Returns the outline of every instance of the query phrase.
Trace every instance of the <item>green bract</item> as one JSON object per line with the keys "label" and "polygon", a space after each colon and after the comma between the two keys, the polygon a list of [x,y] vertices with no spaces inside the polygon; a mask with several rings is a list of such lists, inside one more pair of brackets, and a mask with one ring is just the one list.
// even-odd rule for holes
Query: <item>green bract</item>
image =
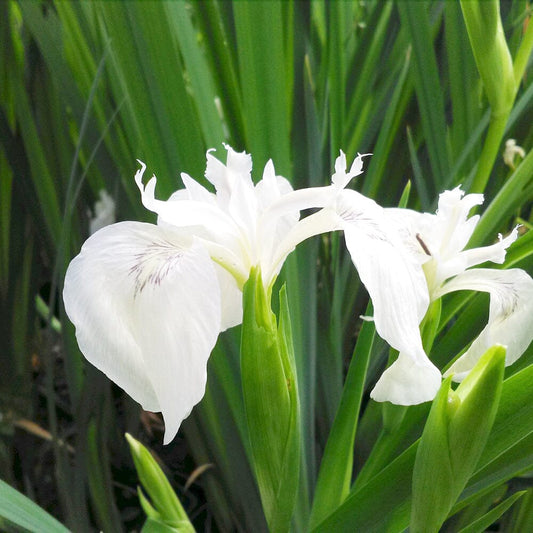
{"label": "green bract", "polygon": [[146,498],[139,487],[138,492],[142,506],[148,517],[148,532],[153,530],[158,522],[163,530],[174,530],[186,533],[195,531],[195,530],[166,477],[148,449],[130,435],[126,433],[126,438],[128,442],[140,482],[150,498],[151,504]]}
{"label": "green bract", "polygon": [[243,396],[254,468],[268,525],[272,532],[288,532],[295,503],[299,480],[300,456],[300,411],[289,312],[285,288],[280,291],[280,313],[278,326],[270,305],[270,291],[264,287],[259,269],[254,269],[244,288],[243,320],[241,343],[241,364]]}
{"label": "green bract", "polygon": [[413,496],[410,529],[413,533],[438,531],[473,473],[489,436],[497,412],[502,386],[505,358],[505,348],[497,346],[488,350],[480,359],[474,368],[455,391],[451,390],[451,378],[446,379],[434,401],[417,451],[413,474]]}

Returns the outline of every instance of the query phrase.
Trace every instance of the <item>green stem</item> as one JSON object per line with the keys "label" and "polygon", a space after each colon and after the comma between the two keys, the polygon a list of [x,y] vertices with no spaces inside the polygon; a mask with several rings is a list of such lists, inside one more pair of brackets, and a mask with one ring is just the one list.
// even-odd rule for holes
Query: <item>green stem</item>
{"label": "green stem", "polygon": [[516,55],[513,66],[513,69],[516,86],[518,87],[523,76],[533,49],[533,23],[530,21],[526,29],[521,43]]}
{"label": "green stem", "polygon": [[510,110],[497,116],[491,116],[489,126],[475,176],[469,192],[477,193],[484,192],[495,161],[500,151],[500,147],[505,131],[506,126]]}

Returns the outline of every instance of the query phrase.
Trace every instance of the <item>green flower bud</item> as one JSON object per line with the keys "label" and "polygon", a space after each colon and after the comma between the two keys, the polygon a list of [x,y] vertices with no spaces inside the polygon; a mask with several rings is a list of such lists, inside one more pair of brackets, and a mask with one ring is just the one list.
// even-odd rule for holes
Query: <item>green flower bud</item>
{"label": "green flower bud", "polygon": [[259,269],[253,269],[244,287],[241,347],[241,364],[243,393],[254,469],[268,525],[271,531],[288,531],[298,489],[300,444],[299,435],[299,405],[290,324],[285,289],[280,290],[280,325],[276,326],[276,318],[270,307],[270,293],[264,286]]}

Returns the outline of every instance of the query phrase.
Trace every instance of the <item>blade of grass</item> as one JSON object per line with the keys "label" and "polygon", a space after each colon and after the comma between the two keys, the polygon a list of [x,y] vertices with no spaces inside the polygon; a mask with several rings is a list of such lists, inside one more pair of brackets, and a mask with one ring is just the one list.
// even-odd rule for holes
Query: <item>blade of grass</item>
{"label": "blade of grass", "polygon": [[410,54],[409,50],[405,57],[405,61],[401,70],[383,120],[375,146],[372,150],[376,154],[370,160],[367,172],[365,172],[362,189],[362,193],[372,198],[376,198],[382,186],[390,155],[402,121],[410,92],[406,84],[410,63]]}
{"label": "blade of grass", "polygon": [[39,531],[43,533],[66,533],[69,531],[64,526],[53,517],[28,498],[5,483],[4,481],[0,480],[0,516],[7,520],[10,525],[14,525],[26,530],[33,531]]}
{"label": "blade of grass", "polygon": [[526,491],[520,491],[509,497],[477,520],[460,530],[459,533],[483,533],[490,526],[498,520],[516,501],[526,494]]}
{"label": "blade of grass", "polygon": [[449,170],[449,159],[446,141],[447,136],[442,89],[433,44],[432,34],[428,12],[428,4],[424,2],[397,2],[402,25],[412,43],[413,71],[413,77],[421,121],[432,171],[430,191],[434,194],[441,190]]}
{"label": "blade of grass", "polygon": [[286,40],[285,28],[283,24],[282,7],[280,3],[272,2],[251,3],[247,2],[238,2],[233,4],[233,8],[238,50],[239,76],[242,93],[247,147],[253,155],[255,168],[262,169],[268,159],[273,158],[279,172],[283,175],[291,176],[290,135],[291,124],[290,115],[289,96],[286,91],[290,84],[288,80],[294,73],[286,71],[287,62],[285,46]]}
{"label": "blade of grass", "polygon": [[[357,341],[344,385],[342,398],[333,424],[331,428],[322,459],[314,496],[312,510],[309,527],[312,528],[317,525],[330,513],[339,506],[349,493],[351,483],[353,466],[353,449],[355,437],[363,395],[367,368],[375,334],[375,328],[373,322],[364,322]],[[371,317],[373,310],[370,304],[365,314]]]}
{"label": "blade of grass", "polygon": [[215,99],[216,95],[211,74],[204,56],[198,46],[194,28],[190,19],[188,7],[185,2],[168,2],[164,4],[172,33],[179,44],[179,49],[184,61],[184,66],[191,85],[191,91],[194,96],[193,101],[200,120],[200,127],[207,147],[219,147],[222,142],[226,140],[223,128],[223,123],[216,107]]}
{"label": "blade of grass", "polygon": [[[453,159],[456,160],[471,136],[472,131],[480,118],[479,96],[481,88],[459,3],[452,2],[445,4],[444,15],[444,23],[449,80],[453,122],[450,128],[450,140],[452,144]],[[469,167],[473,166],[475,161],[472,153],[468,160]],[[479,150],[479,141],[475,147]]]}
{"label": "blade of grass", "polygon": [[[185,170],[195,176],[203,175],[205,147],[198,129],[183,126],[197,123],[185,83],[180,57],[162,3],[97,3],[99,17],[104,23],[111,41],[113,72],[119,82],[113,87],[119,102],[126,93],[128,97],[128,123],[132,129],[129,134],[134,134],[136,155],[147,162],[159,174],[158,188],[161,194],[168,194],[176,189],[175,180],[179,172]],[[174,66],[169,68],[169,62]]]}
{"label": "blade of grass", "polygon": [[216,88],[216,92],[220,97],[221,106],[227,121],[231,143],[235,148],[244,146],[245,130],[241,96],[239,84],[236,51],[227,19],[224,15],[224,4],[217,1],[211,2],[194,2],[189,6],[194,10],[196,15],[195,19],[206,49],[206,54],[210,72],[213,77]]}

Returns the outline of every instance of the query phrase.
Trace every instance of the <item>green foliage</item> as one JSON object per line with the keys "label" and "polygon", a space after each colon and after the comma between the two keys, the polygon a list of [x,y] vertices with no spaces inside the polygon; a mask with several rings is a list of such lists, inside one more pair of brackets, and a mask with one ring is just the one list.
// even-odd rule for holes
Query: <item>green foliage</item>
{"label": "green foliage", "polygon": [[[140,432],[140,409],[84,361],[59,297],[65,268],[88,235],[88,216],[102,187],[117,201],[117,220],[154,220],[142,207],[133,179],[140,158],[158,177],[157,197],[165,199],[180,186],[177,178],[182,171],[202,180],[207,148],[221,149],[223,141],[253,154],[256,180],[268,158],[297,188],[328,184],[340,148],[352,159],[357,152],[374,154],[353,186],[386,207],[401,204],[414,209],[433,210],[439,191],[459,185],[485,195],[485,208],[470,245],[489,244],[521,221],[524,235],[510,248],[504,268],[518,266],[532,272],[531,203],[533,196],[533,132],[531,128],[533,24],[525,25],[532,12],[527,1],[444,1],[288,2],[163,1],[87,2],[8,0],[0,3],[0,279],[0,476],[14,485],[21,472],[29,496],[39,481],[37,460],[27,449],[51,453],[48,487],[58,499],[53,513],[73,531],[133,529],[119,503],[128,450],[120,435]],[[338,235],[330,235],[305,243],[289,258],[279,278],[287,284],[280,297],[280,316],[275,319],[264,301],[265,339],[284,362],[268,368],[279,396],[265,407],[278,410],[285,423],[251,420],[250,401],[265,405],[267,395],[252,379],[265,357],[250,339],[243,353],[255,354],[248,381],[241,372],[239,346],[242,338],[259,334],[243,327],[223,333],[210,359],[206,395],[183,426],[189,475],[195,465],[215,464],[199,478],[201,503],[192,498],[165,520],[149,488],[138,497],[148,518],[143,531],[174,530],[187,513],[203,529],[202,503],[220,530],[266,531],[280,501],[285,506],[281,529],[300,531],[402,531],[409,526],[413,500],[423,510],[419,489],[411,490],[416,456],[446,453],[428,441],[438,435],[434,425],[450,416],[444,396],[438,398],[428,419],[429,405],[400,408],[378,405],[367,397],[389,355],[370,323],[359,321],[368,299]],[[438,514],[444,531],[480,531],[495,521],[512,531],[529,531],[533,522],[530,472],[533,468],[532,349],[508,370],[491,431],[471,456],[452,459],[464,465],[461,495],[451,472],[449,499]],[[462,293],[448,296],[426,321],[424,344],[441,369],[464,350],[486,322],[486,299]],[[262,450],[254,441],[261,427],[291,435],[286,450]],[[508,137],[514,137],[527,154],[511,169],[500,158]],[[490,393],[491,401],[454,420],[460,425],[484,411],[488,421],[498,396]],[[465,433],[445,427],[455,451]],[[256,473],[275,455],[277,467],[263,478]],[[30,436],[22,420],[34,421],[38,426]],[[8,502],[19,498],[2,483]],[[281,482],[281,492],[272,494],[274,483]],[[410,195],[401,196],[409,180]]]}
{"label": "green foliage", "polygon": [[17,526],[26,531],[49,533],[67,533],[68,529],[63,526],[53,517],[40,508],[38,505],[0,479],[0,526],[5,530]]}

